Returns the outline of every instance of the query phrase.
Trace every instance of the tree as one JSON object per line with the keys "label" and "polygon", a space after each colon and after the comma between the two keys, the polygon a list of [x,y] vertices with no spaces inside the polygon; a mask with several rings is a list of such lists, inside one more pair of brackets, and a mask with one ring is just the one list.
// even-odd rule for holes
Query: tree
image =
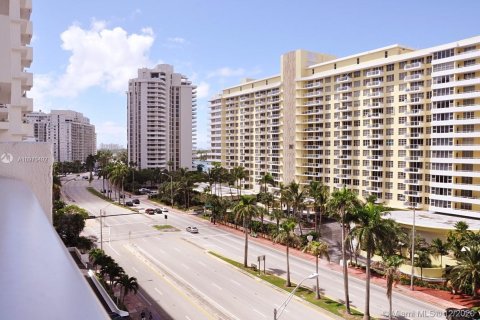
{"label": "tree", "polygon": [[109,150],[98,150],[97,153],[96,158],[100,165],[100,171],[99,176],[101,176],[103,180],[103,190],[105,190],[105,180],[108,176],[107,166],[108,164],[111,160],[113,156],[111,151]]}
{"label": "tree", "polygon": [[[330,259],[328,251],[328,244],[321,242],[315,241],[311,241],[304,247],[303,252],[308,252],[315,256],[316,260],[316,272],[318,275],[318,258],[324,256],[330,261]],[[320,299],[319,282],[319,280],[317,276],[316,278],[316,299]]]}
{"label": "tree", "polygon": [[327,205],[330,209],[331,215],[337,219],[341,226],[342,248],[343,271],[344,283],[345,305],[348,314],[351,314],[350,305],[348,285],[348,274],[346,254],[347,236],[347,227],[352,219],[351,219],[354,214],[359,203],[356,195],[350,190],[345,187],[332,193],[331,197]]}
{"label": "tree", "polygon": [[311,181],[309,185],[308,192],[309,196],[313,198],[314,202],[315,222],[315,231],[320,234],[322,223],[322,218],[325,213],[329,197],[329,191],[328,186],[324,185],[320,182],[316,181]]}
{"label": "tree", "polygon": [[121,290],[121,301],[124,302],[125,297],[129,292],[133,292],[136,294],[138,291],[139,285],[136,278],[134,277],[130,277],[126,274],[122,274],[115,280],[115,284],[117,284],[121,285],[122,289]]}
{"label": "tree", "polygon": [[449,276],[453,286],[458,288],[466,292],[471,291],[473,298],[474,299],[478,298],[478,289],[480,282],[480,245],[476,244],[465,248],[461,253],[457,261],[458,265],[454,266],[451,270]]}
{"label": "tree", "polygon": [[278,234],[275,236],[274,241],[280,243],[284,244],[286,247],[287,269],[287,275],[286,286],[289,287],[291,286],[290,274],[289,257],[289,248],[293,246],[299,245],[300,243],[299,237],[294,233],[296,222],[291,220],[289,221],[285,221],[280,229]]}
{"label": "tree", "polygon": [[236,182],[237,186],[237,195],[241,197],[242,181],[245,180],[247,177],[248,179],[248,173],[243,166],[237,166],[232,169],[232,174]]}
{"label": "tree", "polygon": [[60,237],[67,247],[77,246],[78,242],[79,242],[80,234],[83,230],[85,226],[85,219],[89,217],[87,211],[75,205],[69,205],[61,209],[54,211],[53,216],[53,225]]}
{"label": "tree", "polygon": [[394,282],[399,279],[399,275],[398,268],[402,265],[404,260],[401,256],[395,255],[388,256],[383,256],[383,260],[385,267],[385,275],[387,282],[387,289],[386,294],[389,301],[389,319],[391,320],[393,319],[392,298],[393,286]]}
{"label": "tree", "polygon": [[237,205],[233,208],[233,212],[234,212],[236,216],[236,220],[243,220],[243,227],[245,234],[244,262],[244,267],[247,267],[248,245],[248,225],[252,217],[258,216],[258,208],[256,205],[256,201],[255,197],[249,196],[240,196],[240,200]]}
{"label": "tree", "polygon": [[462,254],[461,250],[468,244],[471,232],[467,223],[463,221],[459,221],[454,225],[455,229],[448,232],[447,238],[447,242],[449,246],[453,251],[456,258],[460,257]]}
{"label": "tree", "polygon": [[287,192],[288,196],[287,197],[290,201],[293,208],[293,214],[295,218],[296,216],[297,221],[300,231],[300,235],[304,235],[303,234],[301,223],[303,212],[304,202],[306,197],[306,193],[301,189],[299,184],[295,182],[291,182],[287,187]]}
{"label": "tree", "polygon": [[419,250],[414,258],[414,265],[418,267],[420,267],[421,273],[421,279],[423,282],[423,268],[428,268],[432,266],[432,264],[430,256],[430,252],[427,250]]}
{"label": "tree", "polygon": [[122,267],[120,267],[117,263],[113,261],[102,266],[100,272],[103,278],[106,274],[107,275],[110,283],[109,286],[110,290],[112,290],[116,280],[121,276],[125,274],[125,273]]}
{"label": "tree", "polygon": [[431,250],[434,255],[440,255],[441,261],[440,266],[442,269],[443,265],[443,256],[448,254],[448,244],[444,242],[439,238],[435,238],[437,239],[433,239],[431,245]]}
{"label": "tree", "polygon": [[382,219],[385,210],[382,206],[369,202],[357,211],[358,221],[354,228],[352,229],[350,237],[355,237],[366,251],[366,288],[364,318],[366,320],[370,320],[370,292],[371,258],[376,249],[382,249],[382,244],[389,239],[395,236],[399,228],[392,219]]}
{"label": "tree", "polygon": [[111,178],[114,183],[120,186],[121,197],[120,195],[119,198],[119,204],[121,203],[122,195],[124,196],[124,180],[125,178],[128,174],[128,168],[126,164],[122,162],[116,162],[113,167],[113,169],[111,173]]}
{"label": "tree", "polygon": [[[268,172],[264,174],[259,181],[259,183],[264,185],[263,190],[263,192],[267,192],[267,184],[272,185],[273,185],[275,181],[274,180],[273,176]],[[262,189],[261,190],[262,192]]]}

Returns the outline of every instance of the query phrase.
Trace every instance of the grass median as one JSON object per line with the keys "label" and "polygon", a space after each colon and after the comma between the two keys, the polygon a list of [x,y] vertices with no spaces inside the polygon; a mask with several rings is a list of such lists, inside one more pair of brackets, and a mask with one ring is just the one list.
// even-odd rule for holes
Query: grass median
{"label": "grass median", "polygon": [[[363,318],[363,313],[360,312],[351,308],[352,313],[351,315],[347,314],[345,305],[337,301],[330,299],[324,295],[321,295],[321,299],[315,299],[315,292],[305,287],[299,287],[295,293],[295,295],[311,303],[336,315],[345,319],[352,319],[358,320]],[[229,259],[209,250],[209,253],[218,258],[246,272],[290,293],[296,286],[296,284],[292,283],[292,287],[286,287],[285,284],[286,280],[273,274],[265,274],[255,269],[249,267],[245,268],[242,263]]]}
{"label": "grass median", "polygon": [[112,200],[101,193],[94,188],[92,187],[87,187],[86,189],[92,194],[102,199],[115,205],[138,213],[138,210],[130,208],[130,207],[120,204],[117,202]]}

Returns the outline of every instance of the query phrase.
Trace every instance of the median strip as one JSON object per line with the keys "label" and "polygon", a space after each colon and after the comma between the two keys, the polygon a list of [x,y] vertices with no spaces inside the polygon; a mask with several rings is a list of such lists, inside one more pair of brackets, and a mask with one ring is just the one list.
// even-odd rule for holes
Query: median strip
{"label": "median strip", "polygon": [[[296,296],[335,315],[348,320],[359,320],[363,318],[363,313],[351,308],[352,313],[351,315],[347,314],[345,305],[339,302],[322,295],[320,299],[315,299],[315,292],[305,287],[299,287],[295,293]],[[243,264],[225,257],[217,253],[208,250],[208,253],[218,258],[251,275],[269,283],[285,291],[290,292],[295,288],[296,284],[292,283],[292,287],[285,287],[285,279],[269,273],[266,274],[260,273],[255,269],[243,266]]]}

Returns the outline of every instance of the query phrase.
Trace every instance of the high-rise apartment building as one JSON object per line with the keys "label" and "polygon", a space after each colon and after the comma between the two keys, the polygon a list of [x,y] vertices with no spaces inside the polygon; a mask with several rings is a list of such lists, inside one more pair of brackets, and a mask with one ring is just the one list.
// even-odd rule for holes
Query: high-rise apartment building
{"label": "high-rise apartment building", "polygon": [[25,115],[33,110],[33,104],[32,99],[27,98],[27,92],[31,89],[33,81],[33,74],[25,71],[25,69],[30,67],[32,60],[32,48],[28,46],[32,37],[32,24],[30,20],[30,16],[32,9],[32,4],[31,0],[25,1],[0,1],[0,27],[2,31],[0,37],[0,141],[22,141],[23,139],[32,135],[32,127],[25,122]]}
{"label": "high-rise apartment building", "polygon": [[236,86],[225,89],[211,100],[211,136],[212,160],[221,162],[228,169],[242,164],[249,172],[250,176],[245,186],[255,187],[263,174],[270,172],[278,184],[296,181],[306,186],[310,181],[321,181],[332,190],[346,186],[364,198],[372,194],[389,206],[400,208],[413,205],[429,211],[480,218],[480,83],[480,36],[426,49],[416,50],[394,45],[341,58],[300,51],[289,52],[282,56],[280,74],[265,79],[249,80]]}
{"label": "high-rise apartment building", "polygon": [[192,168],[192,151],[195,147],[196,135],[196,88],[185,76],[174,72],[173,65],[161,64],[152,69],[144,68],[138,70],[138,77],[129,81],[129,86],[127,102],[128,126],[128,161],[135,163],[138,168],[169,168],[174,170],[178,168]]}
{"label": "high-rise apartment building", "polygon": [[81,113],[69,110],[52,110],[50,114],[39,112],[32,112],[26,116],[28,122],[34,125],[34,135],[37,142],[53,142],[53,147],[54,159],[58,162],[62,162],[85,161],[88,155],[95,155],[96,151],[96,139],[95,126],[91,124],[88,118]]}

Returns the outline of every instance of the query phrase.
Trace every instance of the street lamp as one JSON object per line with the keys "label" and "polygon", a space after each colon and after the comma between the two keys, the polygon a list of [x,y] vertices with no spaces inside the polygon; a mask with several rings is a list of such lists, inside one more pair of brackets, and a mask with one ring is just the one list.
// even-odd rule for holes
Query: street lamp
{"label": "street lamp", "polygon": [[170,177],[171,183],[170,187],[171,191],[171,205],[173,209],[173,176],[170,175],[166,173],[162,172],[161,174],[165,175],[169,177]]}
{"label": "street lamp", "polygon": [[288,304],[292,298],[295,292],[304,281],[308,279],[318,278],[318,273],[312,273],[299,282],[292,292],[288,295],[286,300],[279,306],[278,311],[275,307],[274,310],[274,320],[278,320]]}

